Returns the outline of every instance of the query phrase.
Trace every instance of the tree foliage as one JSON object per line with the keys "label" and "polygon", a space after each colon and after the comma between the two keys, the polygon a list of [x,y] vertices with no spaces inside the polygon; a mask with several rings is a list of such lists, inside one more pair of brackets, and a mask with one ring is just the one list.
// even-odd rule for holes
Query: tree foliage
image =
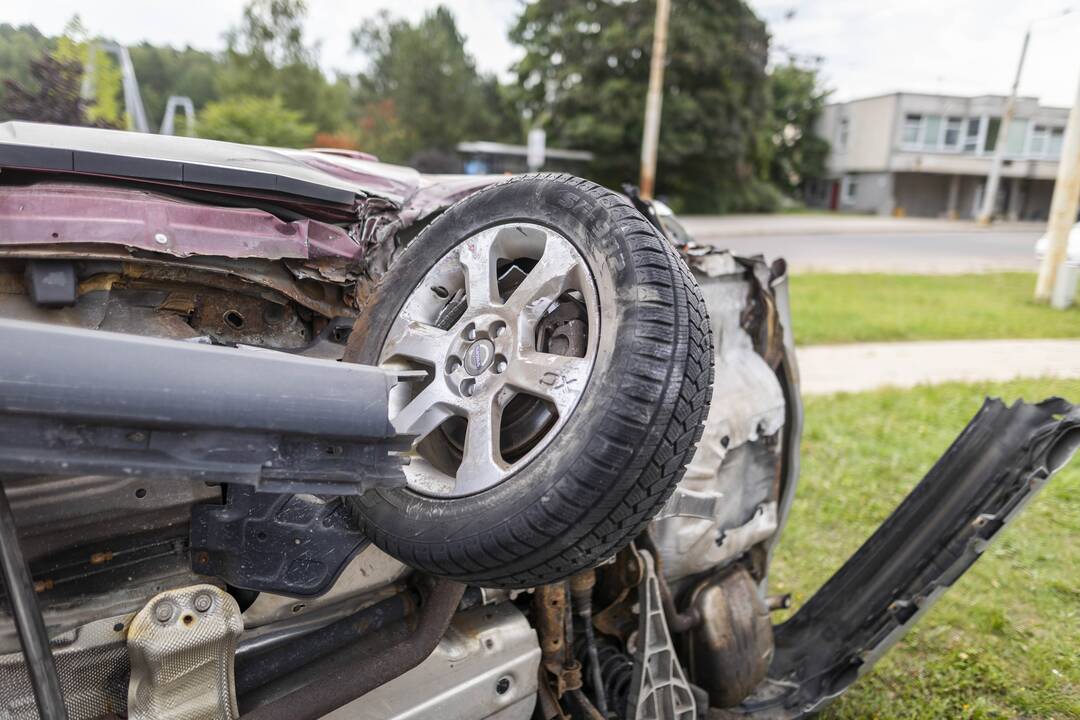
{"label": "tree foliage", "polygon": [[[760,130],[767,111],[766,70],[768,39],[764,23],[740,0],[679,0],[671,13],[658,167],[658,192],[673,197],[683,208],[694,210],[754,209],[772,200],[765,183],[767,152]],[[611,185],[637,180],[655,10],[654,0],[538,0],[525,7],[510,37],[526,51],[517,66],[519,107],[533,123],[545,127],[552,145],[589,149],[597,155],[594,171],[599,181]]]}
{"label": "tree foliage", "polygon": [[77,14],[68,23],[63,34],[58,40],[54,55],[58,61],[65,64],[76,63],[83,69],[82,81],[90,91],[85,106],[85,113],[89,123],[105,127],[122,128],[128,125],[121,101],[122,77],[120,69],[112,57],[90,38]]}
{"label": "tree foliage", "polygon": [[310,144],[316,131],[315,126],[304,122],[301,114],[286,107],[279,97],[266,98],[247,96],[239,96],[209,103],[200,113],[197,128],[200,136],[212,139],[261,145],[285,147],[302,147]]}
{"label": "tree foliage", "polygon": [[0,84],[0,121],[13,119],[8,110],[7,89],[11,84],[24,89],[37,88],[36,82],[33,78],[34,62],[55,49],[56,40],[45,36],[32,26],[22,26],[18,27],[8,24],[0,24],[0,76],[3,80]]}
{"label": "tree foliage", "polygon": [[805,179],[824,175],[829,143],[812,131],[820,117],[828,94],[821,88],[816,70],[802,68],[792,63],[774,68],[769,77],[770,115],[769,139],[771,146],[769,179],[780,190],[792,196],[804,187]]}
{"label": "tree foliage", "polygon": [[129,49],[140,87],[140,92],[151,128],[156,128],[162,121],[168,97],[173,95],[190,97],[196,108],[202,108],[208,103],[218,99],[217,78],[221,70],[221,64],[214,54],[190,48],[179,49],[155,46],[145,42]]}
{"label": "tree foliage", "polygon": [[[199,135],[232,141],[294,146],[312,143],[368,151],[388,161],[408,163],[429,171],[460,171],[455,145],[465,140],[492,140],[522,143],[528,127],[545,127],[550,146],[591,150],[597,159],[585,173],[611,187],[637,180],[656,0],[533,0],[523,4],[510,36],[524,54],[513,70],[517,80],[508,84],[479,71],[451,12],[441,5],[412,22],[383,13],[352,32],[353,45],[367,63],[357,76],[327,75],[318,64],[319,48],[305,36],[306,0],[248,0],[239,23],[227,33],[227,49],[218,53],[141,44],[130,49],[147,114],[154,126],[161,120],[168,95],[187,95],[200,112]],[[821,174],[829,145],[812,132],[826,98],[815,71],[788,64],[767,70],[768,36],[765,25],[742,0],[674,0],[670,25],[658,170],[658,192],[684,211],[772,210],[782,193],[798,196],[806,178]],[[117,66],[75,22],[65,38],[47,38],[31,27],[0,26],[0,120],[12,117],[13,98],[21,117],[67,122],[123,125]],[[93,67],[95,93],[90,103],[79,102],[80,72],[75,67]],[[40,60],[50,52],[59,59]]]}
{"label": "tree foliage", "polygon": [[353,33],[354,46],[369,59],[369,68],[359,76],[359,139],[361,148],[395,161],[412,161],[420,151],[450,152],[458,142],[468,139],[499,139],[520,134],[520,127],[509,110],[496,79],[478,72],[473,58],[466,52],[463,38],[450,11],[441,5],[415,24],[393,18],[385,12]]}
{"label": "tree foliage", "polygon": [[[0,117],[50,123],[107,127],[123,127],[125,119],[120,102],[121,78],[118,66],[96,43],[91,43],[77,15],[68,23],[63,36],[55,39],[44,38],[33,27],[13,28],[8,25],[0,27],[0,37],[12,44],[0,52],[0,70],[11,63],[25,64],[9,74],[4,72],[5,79],[0,97]],[[84,97],[86,88],[91,92]]]}
{"label": "tree foliage", "polygon": [[251,0],[245,7],[241,23],[228,33],[224,64],[218,76],[218,95],[224,98],[245,95],[265,98],[280,97],[286,107],[301,113],[304,120],[323,132],[333,132],[345,124],[348,114],[350,87],[343,80],[329,81],[317,65],[317,48],[306,43],[303,30],[307,9],[305,0]]}
{"label": "tree foliage", "polygon": [[229,51],[248,60],[264,69],[272,69],[294,64],[310,64],[314,59],[314,51],[305,44],[303,26],[307,11],[306,0],[250,0],[244,8],[240,25],[230,30],[227,36]]}
{"label": "tree foliage", "polygon": [[28,80],[24,84],[10,79],[4,81],[5,92],[0,110],[6,118],[68,125],[87,125],[86,108],[80,94],[83,70],[82,65],[76,60],[62,61],[51,55],[45,55],[29,62]]}

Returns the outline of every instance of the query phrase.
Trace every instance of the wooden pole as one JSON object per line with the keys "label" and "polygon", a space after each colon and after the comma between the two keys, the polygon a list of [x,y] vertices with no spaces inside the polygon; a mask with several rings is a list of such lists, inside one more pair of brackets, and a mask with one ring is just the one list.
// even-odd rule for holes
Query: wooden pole
{"label": "wooden pole", "polygon": [[996,142],[995,152],[985,188],[982,208],[977,219],[979,225],[987,226],[991,223],[993,216],[1004,156],[1007,149],[1008,131],[1015,112],[1016,101],[1019,83],[1030,40],[1031,31],[1030,26],[1024,36],[1021,52],[1010,94],[1000,124]]}
{"label": "wooden pole", "polygon": [[670,0],[656,0],[656,14],[648,90],[644,123],[644,130],[641,155],[639,194],[643,199],[652,199],[654,195],[656,165],[663,95],[663,81],[670,10]]}
{"label": "wooden pole", "polygon": [[1067,254],[1069,234],[1076,220],[1080,201],[1080,84],[1078,84],[1077,95],[1069,115],[1050,209],[1047,233],[1049,240],[1049,246],[1041,264],[1035,292],[1035,301],[1044,302],[1051,300],[1054,307],[1062,309],[1071,304],[1072,298],[1066,297],[1066,273],[1065,262]]}

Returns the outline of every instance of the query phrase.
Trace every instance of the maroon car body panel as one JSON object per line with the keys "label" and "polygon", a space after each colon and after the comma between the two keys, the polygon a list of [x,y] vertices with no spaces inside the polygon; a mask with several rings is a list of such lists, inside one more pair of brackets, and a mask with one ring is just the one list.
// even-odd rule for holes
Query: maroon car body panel
{"label": "maroon car body panel", "polygon": [[[318,151],[253,147],[185,138],[184,143],[195,151],[201,141],[218,153],[236,157],[248,174],[254,158],[271,167],[282,167],[301,178],[327,177],[338,188],[349,188],[356,194],[351,205],[280,195],[271,189],[240,185],[209,186],[168,177],[127,176],[80,169],[78,163],[62,169],[21,160],[4,168],[15,172],[0,172],[0,246],[54,246],[69,243],[119,246],[181,257],[202,256],[237,258],[328,260],[347,265],[364,261],[365,250],[388,230],[395,232],[439,212],[463,197],[501,180],[501,176],[427,176],[409,168],[380,163],[367,156]],[[70,129],[75,136],[87,130],[21,123],[14,129],[55,138]],[[91,140],[101,143],[101,135],[137,144],[140,134],[95,130]],[[223,146],[234,147],[236,152],[224,152]],[[227,177],[228,166],[218,166]]]}
{"label": "maroon car body panel", "polygon": [[361,247],[340,227],[307,219],[286,222],[263,210],[214,206],[179,200],[142,190],[84,184],[43,182],[25,186],[0,186],[0,245],[53,245],[66,242],[117,245],[178,256],[209,255],[234,258],[297,259],[315,259],[329,257],[355,259],[360,255]]}

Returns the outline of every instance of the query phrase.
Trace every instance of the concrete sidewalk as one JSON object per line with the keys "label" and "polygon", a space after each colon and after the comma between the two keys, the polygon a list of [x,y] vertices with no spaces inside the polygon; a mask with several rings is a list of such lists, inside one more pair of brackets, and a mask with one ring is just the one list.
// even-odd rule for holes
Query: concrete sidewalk
{"label": "concrete sidewalk", "polygon": [[1080,340],[973,340],[959,341],[879,343],[809,346],[797,349],[803,394],[868,391],[882,387],[911,387],[916,385],[956,381],[971,382],[1004,381],[1022,377],[1051,377],[1080,378]]}

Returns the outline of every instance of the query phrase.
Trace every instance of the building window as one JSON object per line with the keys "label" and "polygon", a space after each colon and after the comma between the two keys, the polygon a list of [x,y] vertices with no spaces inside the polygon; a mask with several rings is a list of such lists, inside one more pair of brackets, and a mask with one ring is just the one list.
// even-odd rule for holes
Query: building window
{"label": "building window", "polygon": [[1064,128],[1041,125],[1033,125],[1028,143],[1027,154],[1034,157],[1044,157],[1056,159],[1060,156],[1064,132]]}
{"label": "building window", "polygon": [[848,205],[854,204],[856,196],[858,184],[856,177],[851,175],[845,175],[842,180],[841,197],[843,204]]}
{"label": "building window", "polygon": [[925,119],[924,134],[922,142],[922,146],[927,149],[937,149],[940,144],[941,134],[943,123],[943,118],[939,115],[926,115]]}
{"label": "building window", "polygon": [[983,147],[983,151],[988,153],[993,152],[996,148],[1001,122],[1000,117],[990,117],[987,126]]}
{"label": "building window", "polygon": [[837,141],[837,145],[838,149],[842,150],[846,149],[848,142],[850,130],[850,121],[848,117],[841,117],[838,124]]}
{"label": "building window", "polygon": [[974,153],[978,150],[981,120],[978,116],[967,120],[966,129],[963,146],[963,151],[969,153]]}
{"label": "building window", "polygon": [[906,114],[904,120],[902,132],[902,145],[910,147],[914,147],[918,145],[922,134],[923,116],[920,114]]}
{"label": "building window", "polygon": [[[901,141],[903,146],[909,149],[917,149],[936,150],[942,148],[948,126],[942,115],[905,114]],[[958,139],[960,118],[950,118],[949,122],[956,121],[955,134]]]}
{"label": "building window", "polygon": [[1058,127],[1050,129],[1048,137],[1047,147],[1045,156],[1056,159],[1060,157],[1062,151],[1062,147],[1064,132],[1064,128]]}
{"label": "building window", "polygon": [[1024,152],[1024,148],[1029,122],[1027,119],[1014,119],[1010,124],[1008,128],[1005,149],[1007,154],[1011,156],[1021,156]]}
{"label": "building window", "polygon": [[948,117],[946,124],[944,138],[944,148],[951,150],[955,150],[959,147],[963,123],[963,119],[959,117]]}
{"label": "building window", "polygon": [[1036,156],[1041,156],[1047,153],[1048,127],[1041,125],[1035,125],[1032,129],[1028,150],[1028,154]]}

